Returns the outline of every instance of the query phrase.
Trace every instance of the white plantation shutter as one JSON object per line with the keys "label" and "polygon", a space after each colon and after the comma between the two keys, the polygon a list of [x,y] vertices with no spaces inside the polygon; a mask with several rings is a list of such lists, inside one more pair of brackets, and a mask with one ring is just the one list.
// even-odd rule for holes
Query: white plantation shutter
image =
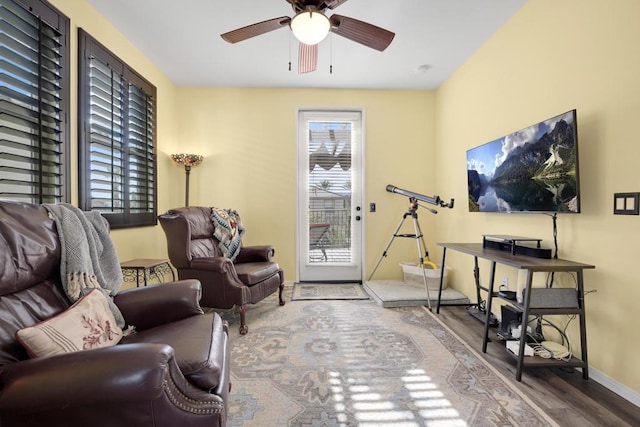
{"label": "white plantation shutter", "polygon": [[156,224],[157,208],[156,201],[157,181],[155,140],[156,88],[140,76],[84,31],[79,30],[80,56],[80,119],[84,120],[80,135],[80,159],[81,171],[80,202],[83,209],[101,211],[114,228]]}
{"label": "white plantation shutter", "polygon": [[69,109],[69,46],[68,39],[69,19],[51,6],[36,0],[17,2],[13,0],[0,0],[0,199],[9,199],[35,203],[56,203],[68,201],[70,197],[70,187],[68,183],[68,144],[69,126],[67,118]]}

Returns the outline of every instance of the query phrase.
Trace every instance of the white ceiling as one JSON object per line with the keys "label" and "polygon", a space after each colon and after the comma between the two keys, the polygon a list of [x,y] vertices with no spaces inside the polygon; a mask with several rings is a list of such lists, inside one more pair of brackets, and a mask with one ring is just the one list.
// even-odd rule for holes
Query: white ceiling
{"label": "white ceiling", "polygon": [[[382,53],[335,35],[331,35],[319,45],[318,69],[313,73],[297,74],[297,42],[287,27],[235,44],[229,44],[221,39],[220,34],[241,27],[280,16],[293,16],[293,10],[285,0],[87,0],[136,46],[176,84],[183,86],[342,88],[367,89],[436,89],[511,17],[527,0],[351,0],[331,11],[327,9],[328,16],[334,13],[365,21],[396,33],[391,45]],[[427,72],[419,72],[419,66],[428,65]],[[328,71],[333,64],[333,74]]]}

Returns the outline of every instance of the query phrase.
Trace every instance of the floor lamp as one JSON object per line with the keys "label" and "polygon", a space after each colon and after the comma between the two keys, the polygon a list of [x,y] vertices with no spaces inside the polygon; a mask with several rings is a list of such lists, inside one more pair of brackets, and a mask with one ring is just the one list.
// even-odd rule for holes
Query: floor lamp
{"label": "floor lamp", "polygon": [[185,170],[186,177],[185,198],[185,206],[189,206],[189,180],[190,176],[191,168],[200,164],[203,159],[202,155],[183,153],[178,154],[171,154],[173,161],[184,166]]}

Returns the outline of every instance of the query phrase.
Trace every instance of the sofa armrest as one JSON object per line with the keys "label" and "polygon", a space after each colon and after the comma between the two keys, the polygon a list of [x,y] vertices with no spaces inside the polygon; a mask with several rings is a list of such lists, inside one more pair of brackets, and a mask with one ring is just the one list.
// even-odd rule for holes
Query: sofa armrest
{"label": "sofa armrest", "polygon": [[72,405],[94,404],[99,401],[116,402],[157,399],[162,393],[168,363],[174,356],[172,347],[161,344],[131,344],[71,353],[47,358],[37,358],[5,366],[0,381],[3,385],[0,403],[0,412],[45,411]]}
{"label": "sofa armrest", "polygon": [[[121,345],[45,358],[33,359],[5,366],[0,378],[2,389],[0,397],[0,412],[3,422],[8,420],[8,425],[49,425],[54,426],[87,425],[87,419],[96,421],[96,416],[107,416],[108,422],[114,425],[140,425],[139,420],[160,415],[168,418],[158,425],[180,425],[189,423],[189,416],[204,416],[215,426],[223,425],[226,411],[223,397],[197,388],[187,382],[177,365],[174,350],[168,345],[155,343]],[[219,422],[215,422],[210,417],[216,417]]]}
{"label": "sofa armrest", "polygon": [[204,313],[199,303],[201,296],[201,285],[198,280],[190,279],[180,281],[124,290],[115,295],[114,301],[122,313],[127,325],[133,326],[139,330],[144,330],[161,325]]}
{"label": "sofa armrest", "polygon": [[242,247],[235,261],[236,263],[257,262],[271,262],[272,258],[275,254],[275,249],[269,245],[263,246],[250,246]]}

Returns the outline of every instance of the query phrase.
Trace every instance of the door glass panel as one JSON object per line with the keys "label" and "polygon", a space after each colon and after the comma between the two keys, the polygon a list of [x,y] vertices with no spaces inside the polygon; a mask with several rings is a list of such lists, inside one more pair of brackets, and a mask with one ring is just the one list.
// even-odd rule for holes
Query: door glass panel
{"label": "door glass panel", "polygon": [[309,134],[308,154],[309,158],[308,190],[309,200],[308,222],[309,226],[309,240],[308,263],[352,263],[351,221],[352,189],[351,147],[352,133],[352,122],[320,121],[311,121],[308,128]]}

